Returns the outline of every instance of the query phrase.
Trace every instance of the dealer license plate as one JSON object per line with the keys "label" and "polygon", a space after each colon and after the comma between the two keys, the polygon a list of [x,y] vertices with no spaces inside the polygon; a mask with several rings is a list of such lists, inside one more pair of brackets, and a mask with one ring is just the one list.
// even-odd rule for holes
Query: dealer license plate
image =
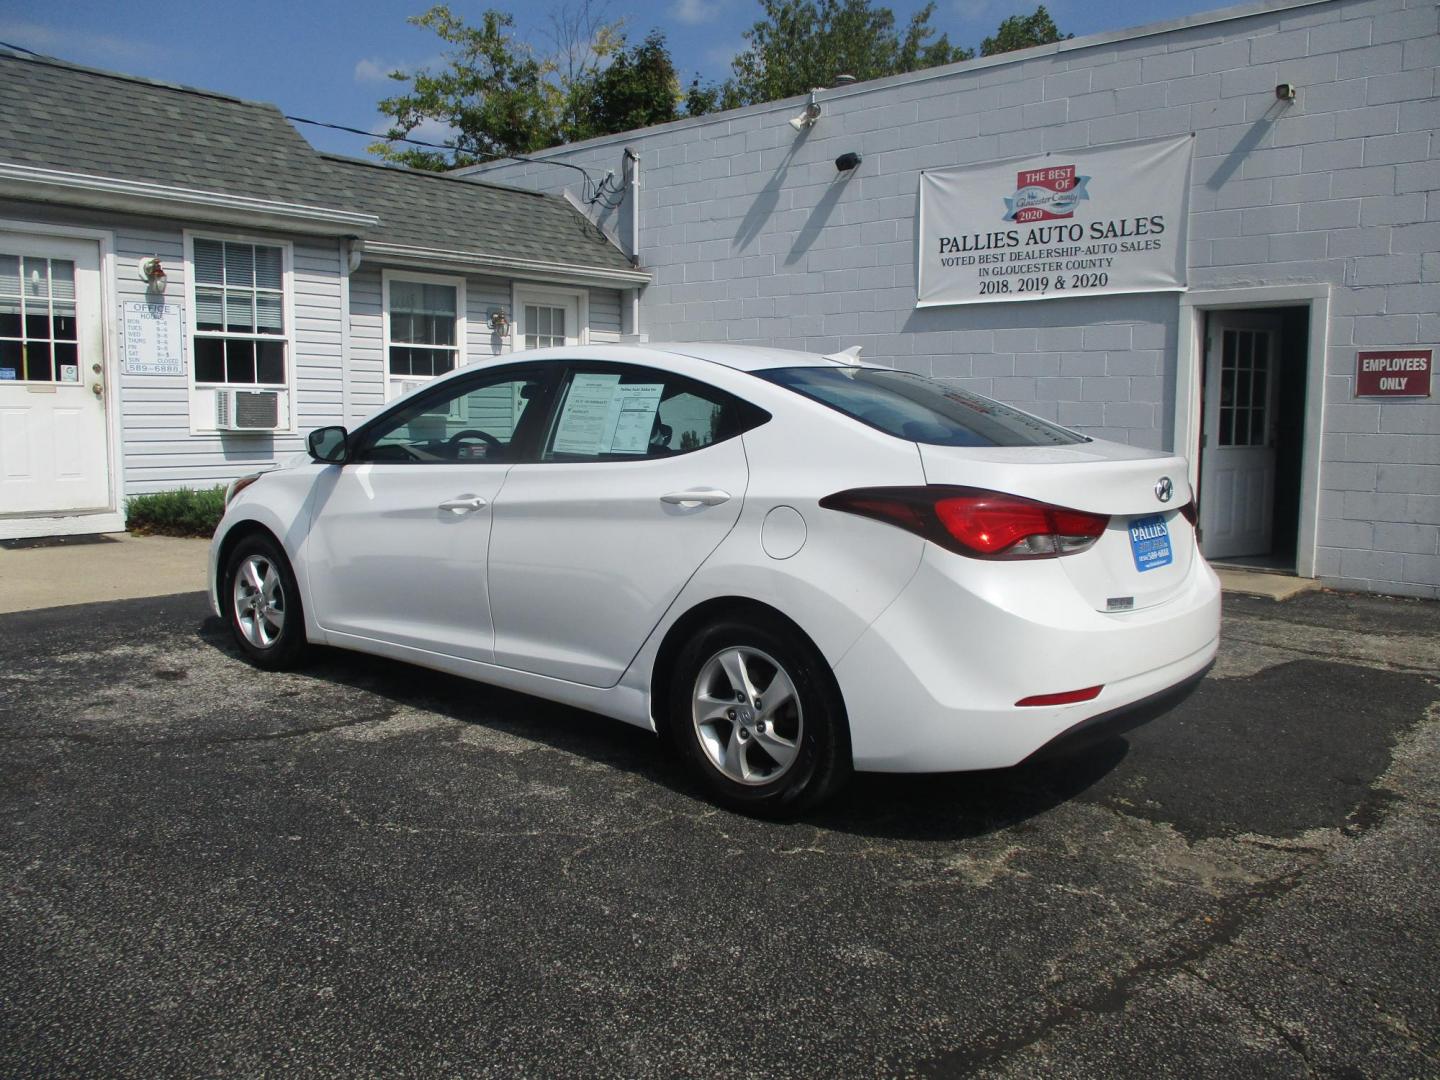
{"label": "dealer license plate", "polygon": [[1133,558],[1138,571],[1144,572],[1168,565],[1174,561],[1167,524],[1163,516],[1155,515],[1131,520],[1129,532]]}

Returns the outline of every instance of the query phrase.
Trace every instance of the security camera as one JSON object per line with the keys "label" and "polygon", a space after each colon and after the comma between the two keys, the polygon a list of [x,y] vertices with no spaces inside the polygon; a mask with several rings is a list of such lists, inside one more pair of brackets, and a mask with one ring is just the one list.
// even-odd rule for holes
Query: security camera
{"label": "security camera", "polygon": [[814,125],[821,114],[821,106],[813,101],[806,106],[804,110],[788,121],[789,125],[798,133]]}
{"label": "security camera", "polygon": [[808,102],[802,111],[787,122],[796,132],[800,132],[813,126],[821,115],[821,107],[817,100],[818,88],[810,91]]}

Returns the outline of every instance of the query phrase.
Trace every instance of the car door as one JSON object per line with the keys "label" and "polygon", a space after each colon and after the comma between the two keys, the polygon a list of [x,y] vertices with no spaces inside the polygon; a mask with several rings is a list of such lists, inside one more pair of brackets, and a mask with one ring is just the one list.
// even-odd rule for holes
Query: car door
{"label": "car door", "polygon": [[494,634],[485,584],[492,505],[514,463],[534,440],[526,434],[543,420],[549,386],[558,371],[533,366],[496,369],[447,382],[402,403],[353,435],[347,464],[332,466],[320,480],[306,552],[315,618],[327,632],[397,644],[486,663],[492,659]]}
{"label": "car door", "polygon": [[749,480],[740,433],[767,418],[764,412],[712,387],[661,370],[620,364],[575,363],[559,389],[538,461],[513,467],[494,506],[489,575],[490,601],[496,629],[496,664],[593,686],[614,685],[678,592],[736,524]]}

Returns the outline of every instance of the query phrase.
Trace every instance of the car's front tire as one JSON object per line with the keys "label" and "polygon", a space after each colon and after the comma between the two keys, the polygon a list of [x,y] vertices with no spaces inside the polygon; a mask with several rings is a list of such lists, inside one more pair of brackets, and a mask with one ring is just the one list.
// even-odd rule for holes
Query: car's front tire
{"label": "car's front tire", "polygon": [[794,817],[814,807],[846,783],[852,770],[846,717],[837,687],[816,648],[781,620],[734,620],[716,622],[697,633],[678,655],[669,705],[669,734],[677,749],[715,800],[734,810],[769,817]]}
{"label": "car's front tire", "polygon": [[229,554],[221,587],[221,601],[230,630],[241,652],[256,666],[270,670],[284,670],[299,666],[307,649],[303,612],[297,583],[285,554],[270,537],[259,533],[241,539]]}

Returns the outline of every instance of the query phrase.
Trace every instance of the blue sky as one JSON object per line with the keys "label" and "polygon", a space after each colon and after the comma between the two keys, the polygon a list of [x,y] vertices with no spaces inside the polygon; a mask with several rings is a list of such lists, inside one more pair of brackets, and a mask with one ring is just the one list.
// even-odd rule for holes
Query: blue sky
{"label": "blue sky", "polygon": [[[386,71],[437,61],[441,44],[430,32],[407,25],[406,17],[426,10],[426,0],[248,0],[239,4],[191,0],[166,4],[142,4],[129,0],[3,0],[0,4],[0,40],[71,61],[277,103],[286,113],[373,130],[381,121],[374,104],[396,90]],[[697,74],[707,81],[724,78],[732,55],[743,47],[742,33],[759,17],[756,0],[608,0],[608,14],[623,18],[634,41],[656,27],[664,32],[684,83]],[[1156,22],[1225,5],[1222,0],[1153,0],[1118,4],[1087,0],[1054,0],[1046,5],[1062,30],[1078,36]],[[957,43],[974,47],[1008,15],[1034,10],[1035,0],[939,0],[931,23]],[[521,35],[539,44],[551,10],[550,0],[540,0],[524,6],[452,0],[452,11],[473,23],[488,6],[514,11]],[[362,155],[368,139],[302,125],[303,133],[322,150]],[[922,4],[902,0],[891,5],[902,22]]]}

